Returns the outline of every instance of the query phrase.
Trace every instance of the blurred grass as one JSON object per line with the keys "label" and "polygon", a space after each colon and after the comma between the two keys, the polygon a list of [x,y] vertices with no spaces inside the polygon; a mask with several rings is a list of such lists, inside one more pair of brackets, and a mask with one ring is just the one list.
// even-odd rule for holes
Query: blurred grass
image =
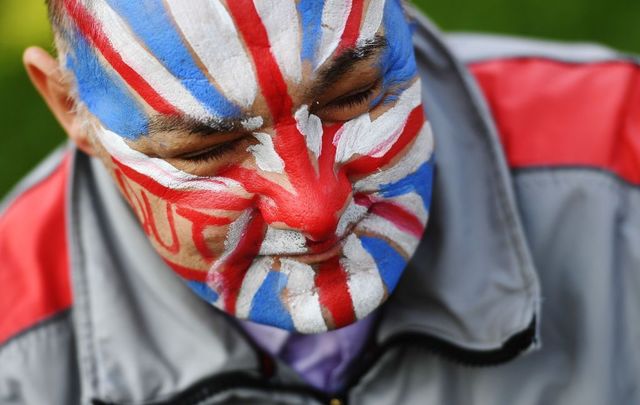
{"label": "blurred grass", "polygon": [[[587,41],[603,43],[616,48],[640,54],[640,0],[565,0],[561,1],[543,0],[525,0],[518,2],[511,0],[437,0],[433,1],[415,0],[415,4],[422,8],[443,30],[455,30],[493,32],[571,41]],[[0,138],[0,196],[4,195],[22,176],[53,148],[64,140],[64,135],[29,83],[21,63],[21,53],[28,45],[37,45],[51,49],[51,39],[43,0],[0,0],[0,112],[3,126]]]}
{"label": "blurred grass", "polygon": [[64,140],[64,135],[31,85],[22,66],[21,59],[22,52],[27,46],[36,44],[51,50],[51,38],[44,3],[37,0],[0,0],[0,117],[2,125],[0,140],[0,196],[4,195],[25,174],[52,149]]}

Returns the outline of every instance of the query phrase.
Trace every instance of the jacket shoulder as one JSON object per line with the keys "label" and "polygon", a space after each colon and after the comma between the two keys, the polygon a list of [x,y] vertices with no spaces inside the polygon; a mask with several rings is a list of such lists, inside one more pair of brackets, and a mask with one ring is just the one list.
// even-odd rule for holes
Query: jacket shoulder
{"label": "jacket shoulder", "polygon": [[496,123],[509,165],[513,168],[558,167],[582,167],[606,171],[632,184],[640,184],[640,172],[637,163],[640,158],[640,98],[640,60],[598,45],[580,44],[569,44],[482,35],[452,35],[447,40],[453,51],[468,67],[482,90]]}
{"label": "jacket shoulder", "polygon": [[70,308],[72,304],[69,269],[69,260],[66,237],[65,200],[67,185],[70,169],[70,153],[60,150],[50,156],[17,186],[0,208],[0,348],[12,339]]}
{"label": "jacket shoulder", "polygon": [[476,63],[502,59],[522,59],[535,58],[555,60],[559,62],[572,63],[590,63],[622,59],[633,60],[630,56],[602,45],[582,42],[562,42],[500,35],[465,33],[450,33],[445,35],[445,41],[457,58],[466,64]]}

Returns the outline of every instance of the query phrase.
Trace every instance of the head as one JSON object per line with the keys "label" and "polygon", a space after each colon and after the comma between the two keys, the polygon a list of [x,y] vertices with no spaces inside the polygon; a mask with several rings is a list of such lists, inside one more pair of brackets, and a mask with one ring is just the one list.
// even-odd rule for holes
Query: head
{"label": "head", "polygon": [[58,51],[58,61],[37,48],[25,52],[26,70],[77,147],[102,160],[159,255],[200,297],[233,316],[303,333],[315,333],[342,327],[366,316],[382,304],[393,291],[424,232],[428,216],[432,176],[432,134],[424,116],[409,24],[399,0],[140,0],[56,0],[50,4]]}

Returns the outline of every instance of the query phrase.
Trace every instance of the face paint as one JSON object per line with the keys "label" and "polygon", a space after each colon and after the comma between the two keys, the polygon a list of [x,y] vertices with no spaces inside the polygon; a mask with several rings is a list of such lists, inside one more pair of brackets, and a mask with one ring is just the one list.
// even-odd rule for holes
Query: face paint
{"label": "face paint", "polygon": [[[345,326],[372,313],[391,294],[423,234],[428,217],[433,165],[433,141],[429,125],[424,118],[410,31],[398,0],[309,0],[159,1],[93,0],[90,5],[80,0],[65,0],[65,8],[76,30],[70,34],[75,45],[66,62],[76,77],[82,102],[101,124],[97,134],[107,164],[123,194],[136,213],[153,246],[174,271],[204,300],[237,317],[303,333],[315,333]],[[243,118],[243,131],[251,132],[253,139],[237,159],[226,161],[211,176],[198,176],[180,170],[166,160],[148,156],[136,150],[157,117],[185,117],[208,125]],[[340,56],[358,46],[365,46],[383,35],[388,43],[378,61],[382,88],[370,110],[343,122],[324,122],[309,103],[299,102],[299,95]]]}

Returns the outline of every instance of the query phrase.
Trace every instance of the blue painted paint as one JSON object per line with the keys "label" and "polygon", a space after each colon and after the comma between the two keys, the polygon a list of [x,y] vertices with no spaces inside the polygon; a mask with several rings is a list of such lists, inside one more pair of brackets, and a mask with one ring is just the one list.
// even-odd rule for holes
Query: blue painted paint
{"label": "blue painted paint", "polygon": [[103,126],[115,133],[128,139],[135,139],[144,134],[148,133],[148,119],[143,109],[130,93],[122,79],[113,72],[108,72],[101,63],[94,50],[78,32],[71,34],[73,40],[66,42],[73,45],[73,53],[68,55],[67,67],[75,76],[80,100],[84,103],[90,112],[99,119]]}
{"label": "blue painted paint", "polygon": [[193,281],[188,281],[187,284],[198,296],[207,302],[211,304],[215,303],[218,300],[219,296],[216,292],[207,285],[205,283]]}
{"label": "blue painted paint", "polygon": [[414,192],[420,195],[423,201],[425,210],[429,210],[431,200],[433,183],[434,161],[433,156],[429,161],[420,166],[416,171],[401,179],[396,182],[383,185],[380,188],[381,195],[391,198]]}
{"label": "blue painted paint", "polygon": [[287,284],[288,277],[281,272],[271,271],[253,298],[249,319],[256,322],[273,326],[287,330],[294,330],[293,322],[289,313],[281,301],[280,294]]}
{"label": "blue painted paint", "polygon": [[107,0],[108,4],[128,23],[131,28],[147,47],[175,77],[179,79],[187,90],[206,107],[213,114],[220,117],[235,117],[240,115],[240,109],[230,101],[213,86],[205,74],[197,64],[184,43],[175,25],[165,10],[162,0]]}
{"label": "blue painted paint", "polygon": [[400,0],[387,0],[384,9],[383,23],[385,30],[385,36],[388,43],[388,46],[383,55],[381,62],[381,69],[383,73],[383,87],[387,89],[406,82],[411,79],[416,75],[417,69],[413,47],[411,28],[405,16]]}
{"label": "blue painted paint", "polygon": [[378,238],[362,236],[360,239],[364,248],[372,256],[378,267],[382,279],[389,293],[393,292],[407,264],[405,260],[390,244],[383,240]]}
{"label": "blue painted paint", "polygon": [[321,29],[322,13],[324,5],[324,1],[314,0],[301,0],[298,4],[298,11],[301,17],[302,37],[301,57],[303,61],[306,60],[313,61],[316,55],[318,48],[321,35]]}

